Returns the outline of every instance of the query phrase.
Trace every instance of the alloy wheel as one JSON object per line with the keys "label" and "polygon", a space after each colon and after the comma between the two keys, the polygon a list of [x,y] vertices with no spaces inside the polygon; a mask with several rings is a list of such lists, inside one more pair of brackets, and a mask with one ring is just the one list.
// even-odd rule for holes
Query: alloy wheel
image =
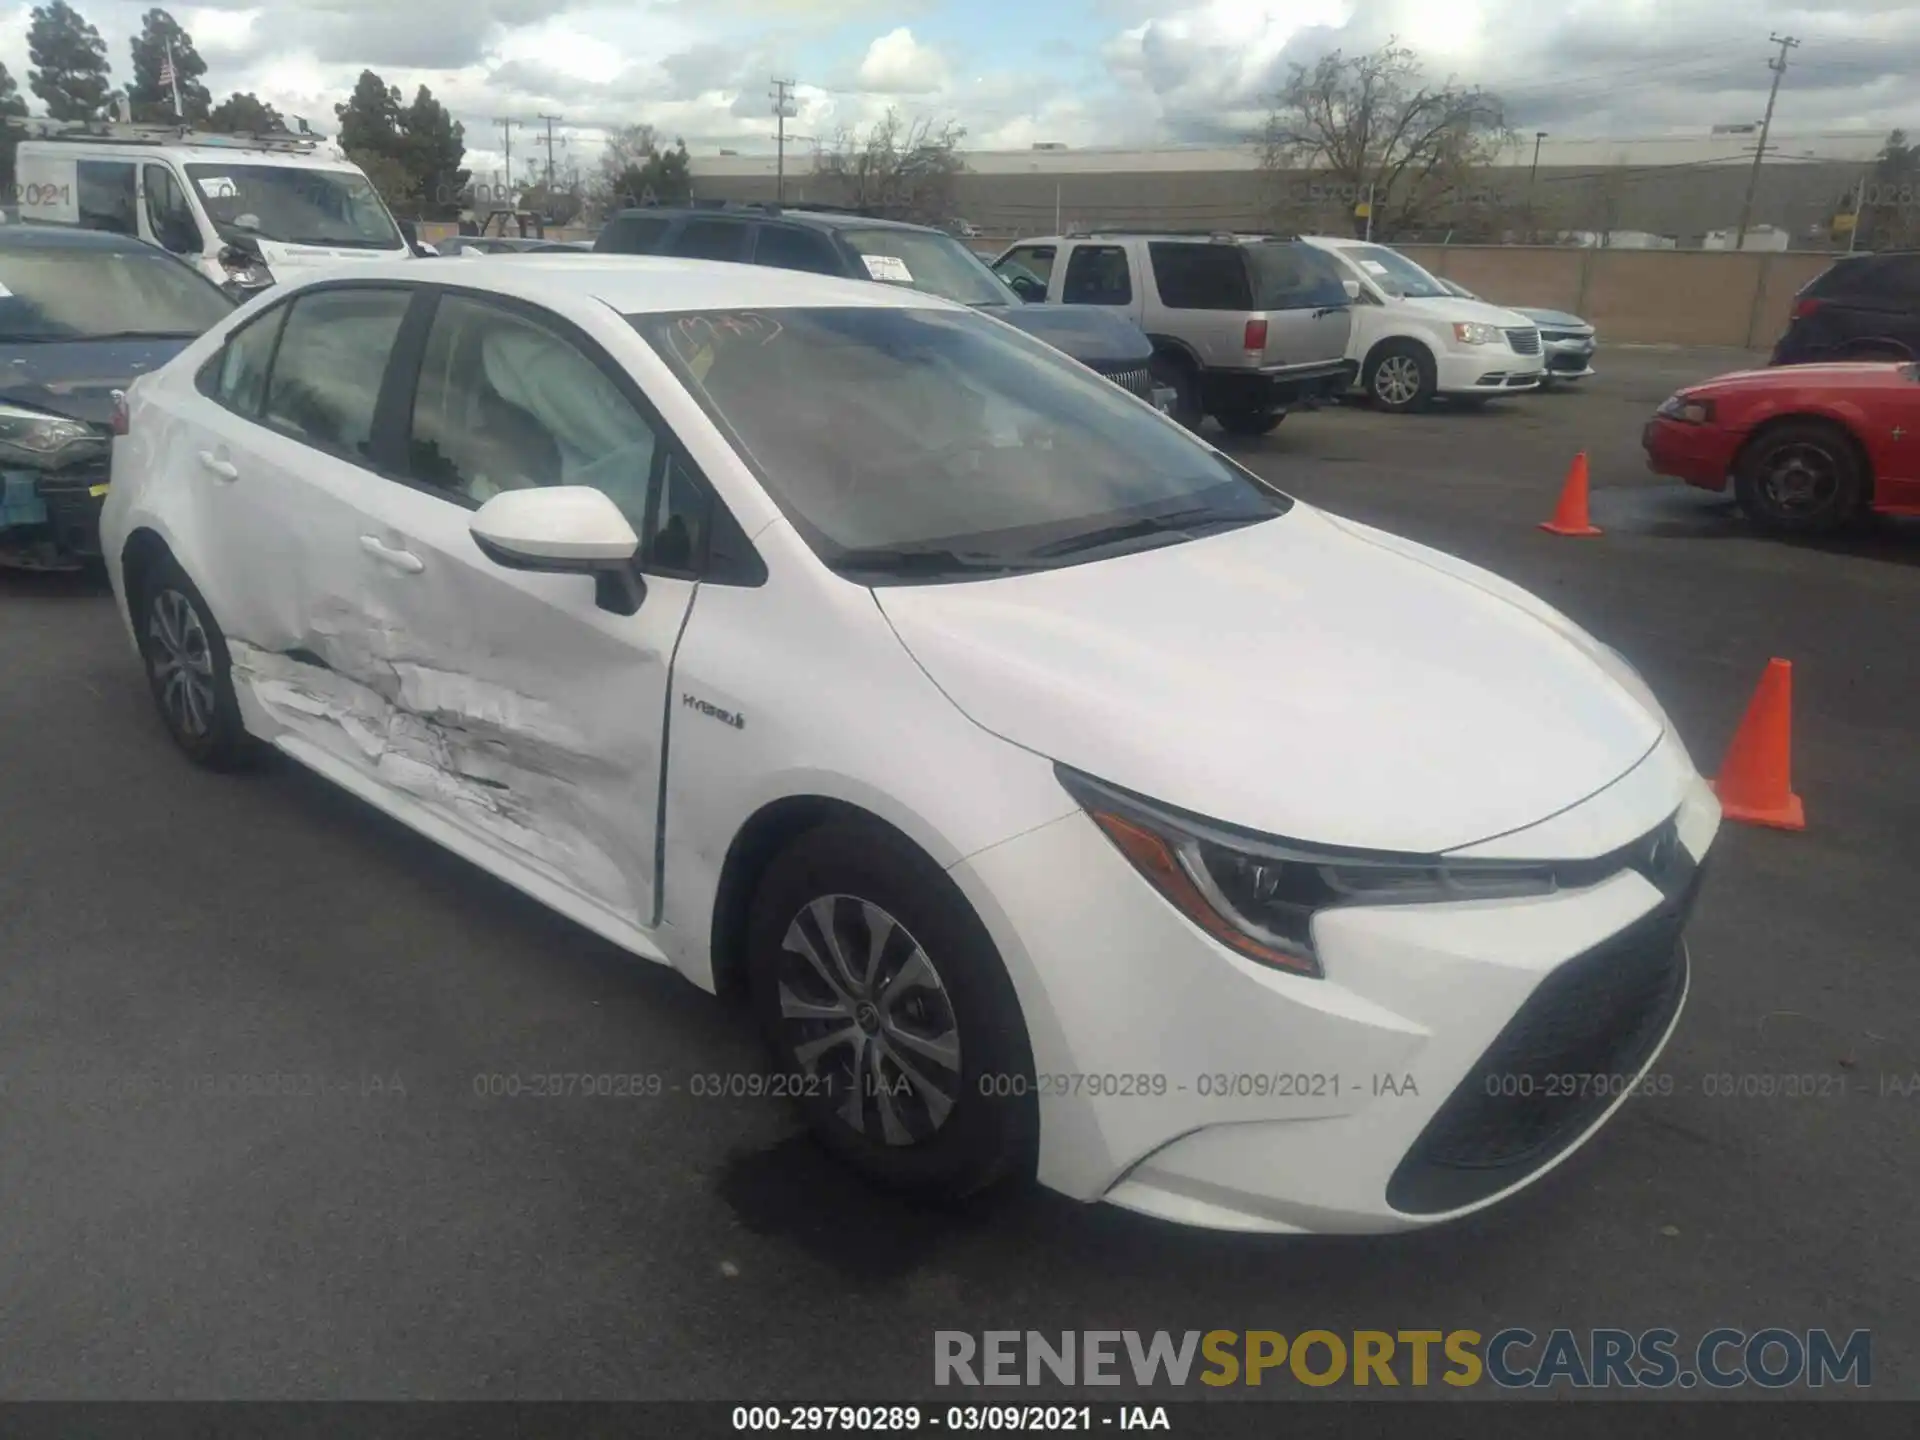
{"label": "alloy wheel", "polygon": [[1832,453],[1817,444],[1797,442],[1781,448],[1768,457],[1762,482],[1768,499],[1784,515],[1799,515],[1818,510],[1830,502],[1839,487],[1839,465]]}
{"label": "alloy wheel", "polygon": [[155,594],[149,606],[149,663],[163,713],[180,734],[197,739],[209,735],[216,708],[213,657],[207,632],[191,601],[177,590],[163,589]]}
{"label": "alloy wheel", "polygon": [[846,895],[824,895],[801,907],[787,927],[780,958],[778,997],[784,1037],[804,1077],[832,1100],[834,1112],[850,1129],[890,1146],[910,1146],[927,1140],[945,1124],[961,1092],[961,1047],[955,1010],[942,979],[922,946],[895,917],[872,903]]}
{"label": "alloy wheel", "polygon": [[1382,359],[1376,368],[1374,379],[1374,393],[1384,402],[1390,405],[1404,405],[1411,402],[1419,393],[1421,382],[1419,367],[1413,356],[1396,354]]}

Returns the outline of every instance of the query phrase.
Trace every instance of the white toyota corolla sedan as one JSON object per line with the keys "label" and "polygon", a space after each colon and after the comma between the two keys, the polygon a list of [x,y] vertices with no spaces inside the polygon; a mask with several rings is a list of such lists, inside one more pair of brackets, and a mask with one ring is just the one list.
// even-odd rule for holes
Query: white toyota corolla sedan
{"label": "white toyota corolla sedan", "polygon": [[1563,1161],[1639,1087],[1676,1023],[1689,983],[1682,932],[1721,813],[1656,700],[1625,661],[1532,596],[1459,560],[1296,502],[1115,386],[999,321],[917,292],[773,269],[648,258],[574,256],[368,267],[276,287],[131,389],[121,412],[103,529],[114,589],[165,724],[188,758],[221,767],[270,745],[585,926],[709,990],[751,996],[781,1077],[826,1146],[883,1183],[952,1195],[1025,1173],[1065,1193],[1195,1225],[1267,1231],[1391,1231],[1491,1205]]}

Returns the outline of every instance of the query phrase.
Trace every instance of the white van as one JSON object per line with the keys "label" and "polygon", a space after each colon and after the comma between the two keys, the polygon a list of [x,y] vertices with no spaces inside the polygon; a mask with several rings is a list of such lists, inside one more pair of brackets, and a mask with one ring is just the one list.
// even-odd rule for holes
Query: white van
{"label": "white van", "polygon": [[15,157],[19,220],[103,230],[139,237],[179,255],[241,299],[289,273],[374,260],[412,258],[415,253],[367,176],[333,142],[310,136],[225,135],[170,127],[115,124],[52,128],[20,143]]}

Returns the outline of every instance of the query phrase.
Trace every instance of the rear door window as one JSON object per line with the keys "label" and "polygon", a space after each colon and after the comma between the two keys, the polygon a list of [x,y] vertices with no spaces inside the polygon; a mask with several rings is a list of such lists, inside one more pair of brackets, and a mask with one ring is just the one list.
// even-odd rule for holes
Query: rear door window
{"label": "rear door window", "polygon": [[759,265],[830,275],[840,275],[844,268],[830,241],[816,232],[792,225],[763,224],[758,229],[753,259]]}
{"label": "rear door window", "polygon": [[413,293],[411,289],[321,289],[300,296],[293,302],[272,366],[262,415],[269,423],[317,447],[362,463],[368,459],[376,405],[394,342]]}
{"label": "rear door window", "polygon": [[728,261],[736,261],[743,258],[747,227],[737,221],[719,220],[690,220],[668,241],[665,253],[678,257]]}
{"label": "rear door window", "polygon": [[607,222],[596,241],[595,250],[619,253],[642,254],[654,252],[672,224],[670,217],[619,215]]}
{"label": "rear door window", "polygon": [[1255,309],[1246,262],[1238,245],[1182,242],[1149,242],[1149,257],[1161,302],[1171,309],[1246,311]]}

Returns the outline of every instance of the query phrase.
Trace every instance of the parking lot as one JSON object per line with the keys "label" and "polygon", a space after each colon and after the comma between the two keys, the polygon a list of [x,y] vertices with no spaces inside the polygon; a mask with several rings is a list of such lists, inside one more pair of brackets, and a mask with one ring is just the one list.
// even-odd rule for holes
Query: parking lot
{"label": "parking lot", "polygon": [[[1746,363],[1739,352],[1602,349],[1599,376],[1574,390],[1404,418],[1342,408],[1301,415],[1232,453],[1305,500],[1454,552],[1534,590],[1636,663],[1711,774],[1769,657],[1794,662],[1794,779],[1810,821],[1801,835],[1727,826],[1692,929],[1693,998],[1661,1066],[1674,1093],[1632,1101],[1594,1143],[1519,1199],[1450,1228],[1372,1240],[1210,1236],[1031,1193],[951,1216],[869,1193],[814,1151],[781,1101],[696,1096],[697,1077],[756,1069],[760,1051],[747,1021],[669,973],[634,961],[286,762],[240,778],[203,775],[176,756],[155,715],[103,584],[0,573],[0,1053],[5,1055],[0,1393],[8,1397],[908,1398],[930,1393],[935,1330],[1673,1328],[1689,1338],[1718,1326],[1874,1331],[1873,1394],[1920,1399],[1912,1294],[1920,1281],[1920,986],[1911,869],[1920,821],[1920,530],[1886,523],[1839,543],[1794,545],[1752,536],[1726,502],[1645,473],[1639,424],[1676,385]],[[488,1075],[662,1074],[669,1087],[651,1098],[486,1097]],[[1590,455],[1597,540],[1541,533],[1575,452]],[[221,1093],[220,1076],[303,1076],[291,1094]]]}

